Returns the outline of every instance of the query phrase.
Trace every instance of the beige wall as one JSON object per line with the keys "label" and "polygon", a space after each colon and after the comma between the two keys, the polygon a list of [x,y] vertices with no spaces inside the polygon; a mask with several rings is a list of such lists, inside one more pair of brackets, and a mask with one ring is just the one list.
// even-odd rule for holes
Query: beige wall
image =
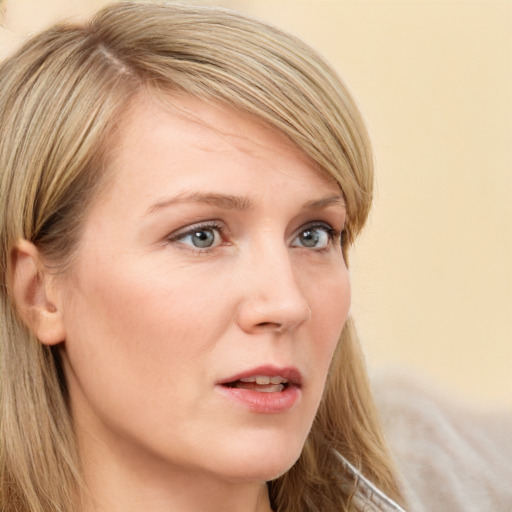
{"label": "beige wall", "polygon": [[[512,95],[512,2],[487,0],[422,1],[360,0],[231,0],[218,3],[246,11],[296,32],[324,53],[344,76],[361,103],[376,146],[378,192],[370,223],[352,259],[354,291],[353,308],[372,371],[391,364],[436,381],[439,386],[481,404],[512,406]],[[0,54],[6,54],[22,37],[56,17],[81,14],[106,2],[97,0],[4,0],[4,27],[0,33]]]}

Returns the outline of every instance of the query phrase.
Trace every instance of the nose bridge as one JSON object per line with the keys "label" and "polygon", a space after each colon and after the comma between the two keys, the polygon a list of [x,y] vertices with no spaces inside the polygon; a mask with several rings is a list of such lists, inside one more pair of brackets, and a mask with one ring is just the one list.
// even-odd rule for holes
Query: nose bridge
{"label": "nose bridge", "polygon": [[291,250],[282,240],[271,243],[268,238],[264,243],[259,244],[251,250],[247,262],[247,272],[250,276],[247,280],[247,285],[244,290],[244,297],[240,316],[240,320],[244,329],[249,330],[273,329],[277,331],[288,331],[295,328],[308,320],[311,315],[309,303],[299,280],[298,270],[294,266]]}

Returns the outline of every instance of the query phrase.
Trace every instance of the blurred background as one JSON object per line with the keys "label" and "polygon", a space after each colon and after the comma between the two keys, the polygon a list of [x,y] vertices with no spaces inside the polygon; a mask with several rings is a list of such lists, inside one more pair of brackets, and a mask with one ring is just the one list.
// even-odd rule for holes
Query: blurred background
{"label": "blurred background", "polygon": [[[265,19],[302,37],[321,52],[342,75],[356,97],[367,120],[374,144],[377,168],[377,192],[370,221],[351,258],[353,289],[353,311],[372,374],[390,371],[411,374],[468,403],[491,409],[512,407],[512,2],[503,0],[220,0],[208,3],[230,7]],[[58,19],[84,19],[108,1],[102,0],[1,0],[0,57],[7,56],[23,39]]]}

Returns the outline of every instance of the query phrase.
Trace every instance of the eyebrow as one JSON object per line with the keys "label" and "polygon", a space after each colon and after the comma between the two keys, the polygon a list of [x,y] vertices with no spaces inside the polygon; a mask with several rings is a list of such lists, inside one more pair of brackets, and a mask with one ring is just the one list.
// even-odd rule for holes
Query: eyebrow
{"label": "eyebrow", "polygon": [[[184,193],[174,197],[160,201],[150,207],[147,214],[152,213],[177,204],[190,203],[200,203],[218,207],[227,210],[245,211],[253,208],[253,204],[249,198],[240,196],[216,193],[212,193],[190,192],[192,193]],[[316,210],[338,205],[345,207],[345,201],[343,195],[334,195],[318,199],[314,199],[307,202],[300,208],[301,211]]]}
{"label": "eyebrow", "polygon": [[214,193],[207,193],[193,192],[191,193],[186,193],[167,199],[160,201],[149,208],[148,214],[177,204],[188,203],[202,203],[218,207],[222,209],[244,211],[250,209],[252,205],[250,200],[247,198],[239,196]]}
{"label": "eyebrow", "polygon": [[340,205],[346,208],[346,203],[343,194],[334,195],[319,199],[306,202],[301,208],[301,211],[316,210],[326,208],[332,206]]}

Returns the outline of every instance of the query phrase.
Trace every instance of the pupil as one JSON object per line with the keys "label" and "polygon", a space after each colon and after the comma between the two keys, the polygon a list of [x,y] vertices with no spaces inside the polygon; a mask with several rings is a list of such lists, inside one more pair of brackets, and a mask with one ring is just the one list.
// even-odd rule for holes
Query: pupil
{"label": "pupil", "polygon": [[303,232],[302,237],[303,242],[304,246],[311,247],[313,247],[317,245],[319,241],[319,235],[317,231],[307,230]]}
{"label": "pupil", "polygon": [[193,244],[197,247],[203,248],[211,246],[214,240],[214,234],[210,231],[204,230],[202,231],[198,231],[194,233],[193,238]]}

